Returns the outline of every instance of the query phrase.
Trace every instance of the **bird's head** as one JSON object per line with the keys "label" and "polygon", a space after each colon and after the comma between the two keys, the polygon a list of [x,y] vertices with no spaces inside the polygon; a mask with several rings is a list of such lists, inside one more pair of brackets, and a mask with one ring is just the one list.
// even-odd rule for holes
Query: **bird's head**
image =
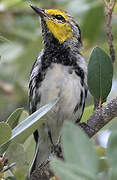
{"label": "bird's head", "polygon": [[43,36],[44,35],[46,34],[46,41],[47,39],[47,34],[50,33],[54,36],[55,40],[56,38],[60,44],[70,44],[77,46],[79,48],[81,45],[81,32],[79,27],[76,22],[75,22],[71,16],[64,11],[56,9],[42,9],[36,6],[32,6],[31,4],[31,8],[40,16],[42,23]]}

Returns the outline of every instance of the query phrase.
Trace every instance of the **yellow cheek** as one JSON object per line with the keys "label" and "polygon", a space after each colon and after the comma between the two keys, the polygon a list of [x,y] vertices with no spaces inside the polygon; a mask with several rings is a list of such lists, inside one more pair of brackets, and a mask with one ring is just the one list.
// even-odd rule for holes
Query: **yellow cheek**
{"label": "yellow cheek", "polygon": [[74,38],[71,28],[68,24],[65,24],[59,23],[49,19],[46,19],[46,23],[50,32],[54,35],[55,38],[59,40],[60,43],[63,43],[66,39],[73,38]]}

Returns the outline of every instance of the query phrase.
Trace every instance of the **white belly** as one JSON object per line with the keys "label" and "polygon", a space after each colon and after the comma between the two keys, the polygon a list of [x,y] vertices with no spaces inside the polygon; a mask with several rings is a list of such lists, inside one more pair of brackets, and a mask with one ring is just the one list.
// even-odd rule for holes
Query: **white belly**
{"label": "white belly", "polygon": [[46,74],[45,78],[39,90],[41,94],[41,106],[48,103],[57,98],[60,98],[59,105],[61,110],[61,114],[63,111],[64,115],[64,116],[71,117],[73,114],[74,109],[77,104],[80,100],[80,91],[82,88],[79,76],[76,75],[75,72],[72,72],[72,74],[69,73],[68,66],[64,66],[59,64],[52,64],[52,66],[48,71]]}
{"label": "white belly", "polygon": [[48,137],[48,130],[51,131],[52,139],[55,145],[57,143],[61,130],[63,123],[63,121],[67,120],[71,120],[75,122],[81,115],[82,112],[80,107],[76,113],[74,113],[75,106],[80,102],[81,90],[81,88],[84,93],[84,90],[80,82],[80,78],[76,75],[74,71],[73,71],[70,75],[69,70],[70,67],[61,65],[59,64],[52,64],[52,67],[48,69],[45,78],[42,83],[39,89],[39,94],[41,94],[41,99],[38,108],[48,103],[57,98],[59,98],[58,102],[49,113],[45,116],[46,120],[44,125],[42,125],[39,129],[39,136],[40,144],[37,159],[38,157],[37,161],[39,164],[49,157],[51,150],[51,143],[49,138]]}
{"label": "white belly", "polygon": [[[59,132],[62,126],[64,120],[71,120],[75,122],[81,115],[82,112],[80,108],[79,108],[78,112],[74,113],[74,110],[76,106],[80,100],[80,92],[83,88],[81,85],[79,76],[76,75],[74,71],[70,74],[68,68],[70,67],[57,64],[52,64],[52,66],[47,72],[44,80],[40,87],[39,91],[41,94],[41,98],[39,106],[45,105],[46,104],[57,98],[59,98],[59,100],[56,106],[46,115],[47,121],[47,123],[50,129],[53,136],[54,142],[56,142]],[[40,131],[44,131],[42,129],[42,127]],[[56,132],[55,134],[55,130],[56,128]]]}

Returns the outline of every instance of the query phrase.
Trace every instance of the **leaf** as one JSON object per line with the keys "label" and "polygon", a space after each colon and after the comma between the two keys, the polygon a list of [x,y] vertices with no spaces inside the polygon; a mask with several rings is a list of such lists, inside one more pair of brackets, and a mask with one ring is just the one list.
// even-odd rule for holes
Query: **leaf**
{"label": "leaf", "polygon": [[30,165],[31,164],[34,157],[31,155],[34,153],[35,149],[35,141],[33,135],[31,135],[25,142],[23,145],[24,147],[25,152],[26,152],[27,161]]}
{"label": "leaf", "polygon": [[24,109],[25,108],[19,108],[15,110],[10,116],[7,121],[7,122],[12,129],[15,128],[19,121],[21,115]]}
{"label": "leaf", "polygon": [[[19,108],[15,110],[10,116],[7,121],[6,121],[11,128],[13,128],[17,125],[21,114],[23,110],[23,108]],[[6,151],[10,144],[10,142],[8,142],[4,144],[0,147],[0,154],[2,154]]]}
{"label": "leaf", "polygon": [[93,105],[86,107],[84,110],[83,115],[81,121],[82,122],[84,122],[88,120],[93,113],[94,109],[94,106]]}
{"label": "leaf", "polygon": [[10,141],[6,143],[1,146],[0,147],[0,154],[3,154],[8,148],[11,142]]}
{"label": "leaf", "polygon": [[25,167],[21,167],[19,168],[15,171],[14,176],[19,180],[29,180],[29,178],[26,178],[28,169]]}
{"label": "leaf", "polygon": [[78,166],[74,166],[73,164],[66,163],[62,161],[57,159],[53,159],[50,163],[51,168],[58,177],[60,177],[61,180],[95,180],[97,179],[95,175],[94,177],[89,173],[88,173],[83,169],[81,168],[83,167],[79,168]]}
{"label": "leaf", "polygon": [[44,121],[44,119],[41,119],[47,112],[51,110],[52,107],[56,104],[57,100],[55,100],[50,103],[42,107],[38,110],[23,121],[16,127],[12,130],[12,138],[11,136],[10,140],[15,140],[15,142],[20,143],[24,143],[27,138],[41,125]]}
{"label": "leaf", "polygon": [[105,102],[108,95],[110,91],[112,86],[113,68],[112,62],[110,58],[105,52],[104,50],[98,47],[97,47],[95,48],[94,48],[91,54],[89,63],[88,68],[88,86],[91,93],[94,97],[95,98],[101,102],[101,103]]}
{"label": "leaf", "polygon": [[62,136],[62,140],[63,154],[66,161],[77,166],[79,168],[84,170],[84,171],[95,175],[98,171],[98,158],[95,150],[92,145],[91,141],[89,139],[81,129],[77,126],[70,122],[65,122],[63,127]]}
{"label": "leaf", "polygon": [[0,36],[0,41],[6,42],[10,42],[8,39],[3,36]]}
{"label": "leaf", "polygon": [[26,119],[29,115],[29,113],[28,112],[24,110],[21,115],[19,119],[19,122],[21,122]]}
{"label": "leaf", "polygon": [[108,180],[117,180],[117,168],[116,167],[112,167],[114,168],[109,169],[108,176]]}
{"label": "leaf", "polygon": [[111,167],[108,173],[108,176],[109,180],[116,180],[117,178],[117,157],[116,159],[117,155],[117,131],[113,131],[109,138],[107,148],[107,156],[110,167]]}
{"label": "leaf", "polygon": [[5,155],[8,159],[10,164],[11,163],[16,162],[16,167],[19,168],[24,166],[26,161],[26,158],[23,146],[19,144],[15,143],[14,143],[10,144],[10,145],[5,154]]}
{"label": "leaf", "polygon": [[10,139],[12,133],[11,130],[10,126],[5,122],[0,122],[0,145],[4,144],[6,142]]}
{"label": "leaf", "polygon": [[107,148],[107,154],[108,160],[112,167],[116,167],[117,169],[117,158],[114,157],[117,157],[117,132],[115,131],[113,131],[109,138]]}

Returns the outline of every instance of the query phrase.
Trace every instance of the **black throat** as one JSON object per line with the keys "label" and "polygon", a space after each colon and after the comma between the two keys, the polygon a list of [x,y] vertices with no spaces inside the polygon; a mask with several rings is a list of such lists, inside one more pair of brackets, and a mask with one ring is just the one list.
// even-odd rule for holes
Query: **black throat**
{"label": "black throat", "polygon": [[[75,51],[74,53],[69,46],[65,45],[65,43],[60,43],[53,35],[49,30],[47,26],[45,21],[43,20],[41,20],[42,30],[43,39],[44,45],[44,53],[42,57],[42,66],[43,66],[47,68],[52,63],[62,64],[66,66],[75,66],[76,64],[77,59],[76,61]],[[79,53],[78,50],[77,53]]]}
{"label": "black throat", "polygon": [[53,37],[51,40],[51,42],[50,40],[48,45],[47,42],[44,49],[44,53],[42,58],[42,62],[45,63],[54,63],[61,64],[67,66],[71,66],[75,65],[76,59],[76,58],[71,51],[70,47],[64,47],[64,45],[59,43],[58,40],[57,40]]}
{"label": "black throat", "polygon": [[77,57],[75,55],[76,52],[71,51],[70,47],[66,47],[62,44],[59,43],[58,40],[57,40],[52,36],[50,41],[48,43],[47,40],[45,45],[44,52],[44,53],[41,60],[42,60],[41,63],[41,70],[43,71],[44,75],[44,77],[47,69],[47,68],[51,66],[51,63],[55,63],[64,65],[65,66],[70,66],[75,72],[80,78],[81,76],[81,83],[83,87],[84,81],[84,72],[82,68],[78,65],[77,61]]}

